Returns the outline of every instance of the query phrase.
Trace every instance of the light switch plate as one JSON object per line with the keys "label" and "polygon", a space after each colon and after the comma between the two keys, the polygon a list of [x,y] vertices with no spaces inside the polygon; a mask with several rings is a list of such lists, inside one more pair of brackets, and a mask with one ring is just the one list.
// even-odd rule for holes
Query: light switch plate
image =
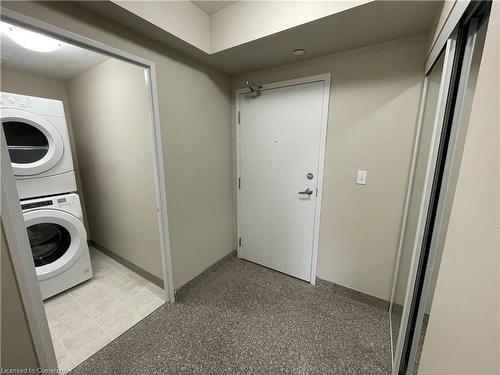
{"label": "light switch plate", "polygon": [[367,171],[365,170],[359,170],[358,169],[357,174],[356,184],[361,185],[366,185],[367,179]]}

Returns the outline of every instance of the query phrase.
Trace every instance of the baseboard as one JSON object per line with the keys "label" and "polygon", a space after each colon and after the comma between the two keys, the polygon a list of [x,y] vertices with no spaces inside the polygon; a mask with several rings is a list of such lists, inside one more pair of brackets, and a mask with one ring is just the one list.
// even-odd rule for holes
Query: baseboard
{"label": "baseboard", "polygon": [[164,285],[163,280],[154,275],[147,271],[136,265],[107,248],[99,244],[92,240],[89,240],[88,243],[89,245],[105,254],[133,272],[139,275],[147,280],[163,289]]}
{"label": "baseboard", "polygon": [[237,257],[237,250],[233,250],[228,254],[224,256],[220,259],[208,267],[199,274],[189,281],[187,282],[177,289],[174,290],[175,296],[180,295],[190,288],[194,284],[200,279],[209,273],[217,268],[228,260]]}
{"label": "baseboard", "polygon": [[398,315],[402,315],[403,310],[403,306],[401,304],[393,303],[392,307],[392,311],[393,313]]}
{"label": "baseboard", "polygon": [[328,281],[318,278],[316,280],[316,285],[322,287],[327,288],[336,293],[357,301],[379,308],[387,311],[389,310],[390,302],[380,298],[366,294],[362,292]]}

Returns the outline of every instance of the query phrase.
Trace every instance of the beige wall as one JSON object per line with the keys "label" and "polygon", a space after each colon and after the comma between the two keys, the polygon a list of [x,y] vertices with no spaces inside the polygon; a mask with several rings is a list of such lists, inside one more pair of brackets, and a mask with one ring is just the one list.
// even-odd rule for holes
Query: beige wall
{"label": "beige wall", "polygon": [[261,38],[310,22],[365,4],[372,0],[328,1],[268,1],[239,1],[218,11],[210,16],[210,27],[211,53],[215,53]]}
{"label": "beige wall", "polygon": [[500,95],[500,3],[494,1],[485,43],[459,175],[436,287],[419,370],[419,375],[500,375],[500,164],[500,113],[499,109]]}
{"label": "beige wall", "polygon": [[[318,277],[388,300],[390,292],[402,212],[406,189],[421,86],[423,79],[423,64],[427,39],[425,35],[388,42],[364,48],[252,73],[236,78],[233,83],[234,87],[241,87],[245,79],[261,84],[328,72],[332,72],[332,79],[326,152],[325,177],[318,260]],[[368,170],[368,180],[365,186],[355,185],[357,169]]]}
{"label": "beige wall", "polygon": [[230,82],[227,77],[209,68],[134,32],[73,3],[63,2],[42,3],[26,2],[2,2],[2,6],[12,9],[57,26],[137,55],[155,62],[158,78],[159,107],[164,153],[168,208],[172,253],[174,285],[177,288],[197,275],[207,267],[236,248],[233,227],[233,206],[230,198],[233,192],[232,159]]}
{"label": "beige wall", "polygon": [[374,0],[325,1],[239,1],[216,12],[209,16],[190,1],[127,1],[111,0],[116,4],[206,53],[211,54],[255,40],[300,25],[367,3]]}
{"label": "beige wall", "polygon": [[163,280],[159,231],[156,206],[153,155],[153,145],[147,88],[143,68],[114,59],[110,59],[68,80],[66,84],[71,111],[76,150],[79,157],[80,174],[92,240],[159,278]]}
{"label": "beige wall", "polygon": [[456,0],[444,0],[442,6],[441,10],[438,14],[432,27],[429,34],[430,37],[429,42],[429,51],[436,41],[441,31],[456,3]]}
{"label": "beige wall", "polygon": [[35,369],[39,366],[37,357],[34,348],[22,300],[19,292],[18,287],[5,237],[3,225],[1,225],[1,320],[1,357],[0,369],[21,369],[30,368]]}
{"label": "beige wall", "polygon": [[81,183],[79,176],[79,167],[78,158],[75,151],[74,136],[72,128],[72,123],[70,114],[66,88],[64,81],[48,78],[31,74],[13,71],[11,70],[1,69],[0,76],[0,87],[1,91],[24,95],[34,96],[59,100],[63,102],[64,110],[67,123],[72,155],[77,183],[77,187],[80,197],[84,214],[85,228],[89,231],[85,207],[85,201],[82,194]]}
{"label": "beige wall", "polygon": [[148,21],[207,53],[210,53],[210,17],[194,4],[189,1],[123,1],[111,0],[116,4]]}

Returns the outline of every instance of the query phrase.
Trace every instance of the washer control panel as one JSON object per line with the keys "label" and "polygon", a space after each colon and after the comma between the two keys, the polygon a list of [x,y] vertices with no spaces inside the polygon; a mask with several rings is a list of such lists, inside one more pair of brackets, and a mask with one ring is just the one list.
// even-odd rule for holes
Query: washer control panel
{"label": "washer control panel", "polygon": [[77,216],[81,216],[81,208],[79,199],[78,195],[74,193],[50,197],[37,198],[33,199],[26,199],[21,201],[21,207],[23,211],[29,210],[46,208],[63,210],[64,211],[70,212]]}
{"label": "washer control panel", "polygon": [[69,196],[56,198],[55,200],[56,202],[58,207],[70,207],[75,205],[77,201],[77,197],[73,195],[71,195]]}
{"label": "washer control panel", "polygon": [[21,205],[22,210],[25,210],[34,208],[38,208],[46,206],[50,206],[53,205],[53,204],[52,200],[48,200],[46,201],[34,202],[30,203],[22,204]]}

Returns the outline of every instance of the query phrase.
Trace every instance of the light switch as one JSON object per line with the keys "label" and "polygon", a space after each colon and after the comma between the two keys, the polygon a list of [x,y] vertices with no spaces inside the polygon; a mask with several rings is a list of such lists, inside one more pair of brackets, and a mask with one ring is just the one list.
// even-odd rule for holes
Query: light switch
{"label": "light switch", "polygon": [[356,184],[362,185],[366,185],[367,177],[367,171],[365,170],[359,170],[358,169],[357,174]]}

